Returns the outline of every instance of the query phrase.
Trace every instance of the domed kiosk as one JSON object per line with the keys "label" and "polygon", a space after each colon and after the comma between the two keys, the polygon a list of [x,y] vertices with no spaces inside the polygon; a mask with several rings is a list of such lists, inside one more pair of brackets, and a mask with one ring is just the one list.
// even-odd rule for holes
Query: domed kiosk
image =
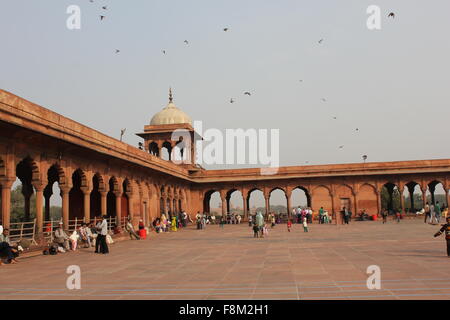
{"label": "domed kiosk", "polygon": [[[192,119],[174,104],[172,90],[169,88],[169,104],[151,118],[150,124],[145,126],[143,133],[136,134],[144,139],[144,149],[151,154],[159,157],[165,160],[174,160],[174,152],[177,151],[178,155],[179,164],[193,164],[194,154],[194,139],[198,138],[192,126]],[[165,148],[168,152],[162,152]],[[187,148],[191,151],[186,153]],[[174,149],[178,146],[177,150]]]}

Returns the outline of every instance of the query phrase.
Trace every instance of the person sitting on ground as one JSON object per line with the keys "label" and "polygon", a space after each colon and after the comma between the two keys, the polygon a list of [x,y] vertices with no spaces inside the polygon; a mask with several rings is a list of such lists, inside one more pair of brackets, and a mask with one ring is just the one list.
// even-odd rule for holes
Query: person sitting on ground
{"label": "person sitting on ground", "polygon": [[140,239],[139,235],[135,232],[134,228],[131,222],[131,218],[129,217],[128,217],[126,226],[125,227],[126,230],[129,234],[131,240],[133,240],[133,236],[136,240],[140,240]]}
{"label": "person sitting on ground", "polygon": [[[13,264],[18,263],[16,259],[19,255],[19,253],[18,249],[12,246],[11,243],[9,236],[9,229],[5,228],[4,230],[2,226],[0,226],[0,258],[5,258],[7,264]],[[0,261],[0,265],[4,265],[1,259]]]}
{"label": "person sitting on ground", "polygon": [[[70,239],[71,247],[73,251],[76,251],[79,238],[79,235],[77,230],[74,230],[69,238]],[[81,227],[78,227],[78,231],[80,228]]]}
{"label": "person sitting on ground", "polygon": [[242,218],[240,214],[238,214],[236,220],[237,218],[237,224],[240,224],[241,222],[241,218]]}
{"label": "person sitting on ground", "polygon": [[211,217],[211,224],[217,224],[215,223],[216,221],[216,217],[217,216],[213,215]]}
{"label": "person sitting on ground", "polygon": [[70,249],[69,242],[69,238],[62,228],[63,223],[61,222],[60,222],[54,233],[54,242],[64,249],[64,250],[69,251]]}
{"label": "person sitting on ground", "polygon": [[86,249],[91,247],[91,235],[92,235],[90,230],[87,226],[86,223],[82,223],[81,227],[79,230],[79,234],[81,242],[84,243]]}

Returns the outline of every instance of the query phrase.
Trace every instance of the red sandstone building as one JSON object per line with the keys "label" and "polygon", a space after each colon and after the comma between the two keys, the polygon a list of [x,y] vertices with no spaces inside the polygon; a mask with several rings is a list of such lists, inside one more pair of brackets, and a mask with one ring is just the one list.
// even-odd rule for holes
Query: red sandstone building
{"label": "red sandstone building", "polygon": [[[139,136],[144,139],[143,150],[124,143],[0,89],[0,176],[2,225],[8,226],[10,222],[11,199],[11,188],[16,178],[20,179],[25,200],[25,211],[29,210],[29,199],[33,193],[36,197],[36,221],[38,230],[42,230],[44,221],[49,220],[50,204],[53,184],[58,183],[61,191],[63,220],[65,227],[74,218],[90,221],[94,215],[106,214],[122,221],[123,217],[142,218],[147,224],[163,212],[184,210],[191,215],[197,212],[208,212],[211,195],[218,191],[222,200],[222,214],[228,211],[232,193],[238,191],[242,193],[244,214],[248,214],[250,194],[256,190],[263,192],[268,212],[271,191],[281,190],[285,193],[287,210],[291,212],[291,193],[298,188],[305,192],[309,206],[316,211],[321,207],[334,214],[340,211],[343,205],[349,206],[354,215],[364,209],[372,215],[381,211],[381,191],[384,186],[391,195],[395,187],[402,194],[406,187],[412,196],[415,187],[419,184],[424,200],[428,189],[433,200],[436,185],[442,184],[448,204],[448,189],[450,185],[450,159],[351,164],[280,167],[276,175],[261,175],[259,169],[205,170],[198,165],[185,163],[177,164],[161,158],[164,148],[170,153],[182,140],[171,141],[171,134],[176,129],[184,129],[193,141],[198,138],[193,128],[191,118],[174,105],[171,97],[168,105],[153,117],[150,123]],[[402,195],[401,208],[405,206]],[[194,158],[194,149],[189,157]],[[338,215],[337,223],[341,223]]]}

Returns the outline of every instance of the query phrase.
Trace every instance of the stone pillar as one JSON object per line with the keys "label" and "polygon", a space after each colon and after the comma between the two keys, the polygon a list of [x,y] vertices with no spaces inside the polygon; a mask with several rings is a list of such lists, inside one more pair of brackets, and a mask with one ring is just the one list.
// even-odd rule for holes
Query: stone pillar
{"label": "stone pillar", "polygon": [[133,216],[134,204],[134,200],[132,192],[126,192],[126,194],[128,198],[128,213],[130,218],[132,219],[134,215]]}
{"label": "stone pillar", "polygon": [[250,213],[248,213],[247,202],[247,197],[243,195],[243,211],[244,219],[248,218],[248,214]]}
{"label": "stone pillar", "polygon": [[356,191],[353,195],[354,207],[353,205],[354,209],[354,212],[352,216],[352,218],[355,217],[357,217],[358,213],[360,209],[358,203],[358,194]]}
{"label": "stone pillar", "polygon": [[382,210],[381,201],[381,194],[378,190],[376,193],[377,199],[377,215],[378,217],[381,212]]}
{"label": "stone pillar", "polygon": [[84,222],[89,224],[91,216],[90,215],[90,193],[92,193],[88,190],[83,190],[83,194],[84,214]]}
{"label": "stone pillar", "polygon": [[226,217],[227,213],[227,203],[225,194],[221,192],[220,195],[221,199],[222,215],[224,217]]}
{"label": "stone pillar", "polygon": [[168,213],[167,201],[167,197],[163,197],[163,204],[164,206],[163,211],[166,217],[167,217]]}
{"label": "stone pillar", "polygon": [[45,207],[44,220],[49,221],[51,217],[50,216],[50,210],[51,206],[50,199],[52,195],[52,190],[49,188],[45,188],[44,191],[44,197]]}
{"label": "stone pillar", "polygon": [[332,213],[331,213],[336,225],[342,223],[340,214],[339,210],[337,213],[335,207],[337,201],[334,194],[332,193],[329,195],[331,196],[332,208]]}
{"label": "stone pillar", "polygon": [[287,211],[288,219],[292,218],[291,215],[292,208],[291,203],[291,195],[290,193],[286,193],[287,207]]}
{"label": "stone pillar", "polygon": [[114,194],[116,198],[116,218],[118,225],[121,225],[121,204],[122,192],[118,191],[120,192],[114,192]]}
{"label": "stone pillar", "polygon": [[66,230],[68,229],[69,223],[69,197],[70,187],[60,187],[62,200],[62,215],[63,229]]}
{"label": "stone pillar", "polygon": [[44,189],[42,185],[37,185],[39,186],[35,186],[36,192],[36,224],[37,236],[39,237],[43,231],[43,203],[43,191]]}
{"label": "stone pillar", "polygon": [[270,195],[264,195],[265,201],[265,206],[266,210],[265,211],[265,218],[267,219],[268,216],[270,211]]}
{"label": "stone pillar", "polygon": [[107,196],[108,192],[106,191],[100,191],[101,199],[101,215],[106,215],[107,213]]}
{"label": "stone pillar", "polygon": [[174,213],[173,198],[169,198],[169,210],[172,215]]}
{"label": "stone pillar", "polygon": [[421,188],[422,193],[423,207],[424,208],[425,208],[427,200],[426,193],[426,188],[424,189],[425,188]]}
{"label": "stone pillar", "polygon": [[33,190],[33,186],[30,184],[26,183],[22,183],[22,193],[24,197],[24,213],[25,217],[24,218],[26,222],[29,222],[30,220],[30,199],[34,192]]}
{"label": "stone pillar", "polygon": [[2,223],[4,228],[9,228],[10,226],[10,222],[11,200],[11,189],[13,182],[14,181],[8,180],[3,180],[5,181],[1,181],[1,191],[2,199],[1,197]]}
{"label": "stone pillar", "polygon": [[434,206],[435,204],[435,189],[436,185],[432,184],[429,187],[431,198],[431,202]]}
{"label": "stone pillar", "polygon": [[408,186],[408,188],[410,199],[410,206],[411,210],[415,209],[414,206],[414,187],[412,187]]}
{"label": "stone pillar", "polygon": [[403,194],[404,190],[399,188],[400,204],[400,212],[402,215],[405,211],[404,195]]}

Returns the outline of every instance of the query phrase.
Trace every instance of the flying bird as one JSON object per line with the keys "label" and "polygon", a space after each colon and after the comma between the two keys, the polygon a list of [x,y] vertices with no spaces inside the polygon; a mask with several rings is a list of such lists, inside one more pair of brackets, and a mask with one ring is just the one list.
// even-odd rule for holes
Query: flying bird
{"label": "flying bird", "polygon": [[359,128],[354,129],[357,131],[359,131]]}
{"label": "flying bird", "polygon": [[102,9],[107,10],[107,6],[103,6]]}
{"label": "flying bird", "polygon": [[225,32],[229,30],[229,28],[224,28],[223,31],[225,31]]}
{"label": "flying bird", "polygon": [[322,43],[324,39],[320,39],[318,42],[320,45]]}
{"label": "flying bird", "polygon": [[120,51],[121,50],[117,49],[115,51],[116,54],[120,53]]}
{"label": "flying bird", "polygon": [[388,16],[388,18],[393,17],[391,18],[395,18],[395,13],[391,12],[390,12]]}
{"label": "flying bird", "polygon": [[161,53],[166,54],[166,51],[164,50],[161,51],[163,52]]}
{"label": "flying bird", "polygon": [[343,149],[344,147],[344,145],[342,145],[338,147],[340,148],[338,149]]}
{"label": "flying bird", "polygon": [[186,44],[189,44],[188,40],[184,40],[185,45]]}
{"label": "flying bird", "polygon": [[235,101],[232,97],[230,100],[230,103],[234,103]]}
{"label": "flying bird", "polygon": [[334,116],[333,119],[336,120],[338,118]]}
{"label": "flying bird", "polygon": [[324,102],[328,101],[324,98],[320,99]]}
{"label": "flying bird", "polygon": [[299,80],[299,82],[303,82],[303,80]]}
{"label": "flying bird", "polygon": [[251,93],[247,91],[248,92],[244,92],[244,96],[245,95],[251,96]]}
{"label": "flying bird", "polygon": [[101,15],[100,18],[101,21],[105,19],[105,16]]}

